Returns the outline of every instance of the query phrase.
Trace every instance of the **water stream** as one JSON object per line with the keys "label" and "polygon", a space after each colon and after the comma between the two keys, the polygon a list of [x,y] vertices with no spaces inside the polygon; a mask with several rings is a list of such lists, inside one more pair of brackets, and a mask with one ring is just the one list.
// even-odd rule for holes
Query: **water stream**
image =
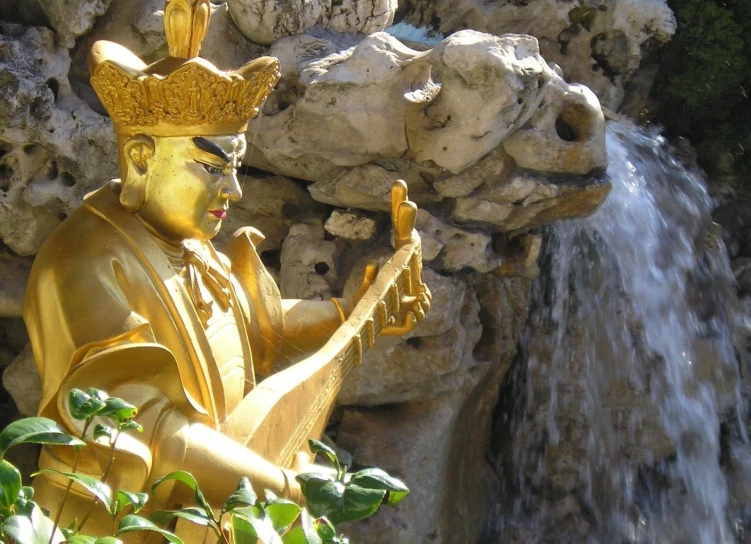
{"label": "water stream", "polygon": [[498,542],[688,543],[721,544],[738,541],[740,531],[729,492],[723,440],[745,448],[742,384],[735,326],[737,298],[725,248],[711,221],[711,199],[699,174],[681,164],[658,133],[611,122],[607,136],[612,192],[603,207],[592,217],[554,225],[542,262],[543,274],[535,284],[529,320],[520,351],[519,363],[506,391],[511,415],[499,422],[499,470],[505,477],[504,498],[500,500],[495,530]]}

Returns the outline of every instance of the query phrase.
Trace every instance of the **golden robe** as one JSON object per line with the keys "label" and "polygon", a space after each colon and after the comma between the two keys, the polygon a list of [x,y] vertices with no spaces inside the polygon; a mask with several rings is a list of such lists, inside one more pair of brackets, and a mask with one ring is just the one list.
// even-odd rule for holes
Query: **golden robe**
{"label": "golden robe", "polygon": [[[198,421],[232,437],[232,429],[224,429],[234,407],[227,400],[219,371],[222,361],[215,360],[204,326],[189,293],[162,248],[138,217],[119,205],[119,182],[113,182],[86,197],[85,202],[49,236],[37,255],[27,289],[24,313],[36,362],[43,382],[39,414],[61,422],[73,436],[81,434],[82,422],[71,419],[66,405],[70,389],[96,387],[139,406],[137,420],[145,429],[142,434],[128,433],[119,438],[114,464],[106,482],[113,490],[148,491],[154,480],[180,467],[187,445],[179,433],[188,421]],[[234,314],[243,355],[246,393],[255,385],[254,367],[266,373],[281,350],[284,317],[278,288],[261,262],[254,245],[263,237],[251,228],[238,230],[225,255],[218,253],[209,242],[201,243],[213,266],[223,267],[228,277],[229,310]],[[82,450],[76,471],[99,478],[108,468],[110,449],[87,439],[89,445]],[[41,475],[34,481],[38,502],[54,513],[68,481],[58,477]],[[39,467],[71,471],[74,454],[73,448],[43,447]],[[62,527],[91,508],[91,498],[74,485],[62,516]],[[165,484],[149,502],[149,510],[175,507],[171,486]],[[99,505],[81,532],[94,535],[110,523]]]}

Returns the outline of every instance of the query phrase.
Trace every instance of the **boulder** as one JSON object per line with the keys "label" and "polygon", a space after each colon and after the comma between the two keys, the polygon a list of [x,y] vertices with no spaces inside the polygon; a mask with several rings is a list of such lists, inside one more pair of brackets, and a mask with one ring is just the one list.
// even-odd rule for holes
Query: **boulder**
{"label": "boulder", "polygon": [[281,266],[280,289],[283,298],[316,299],[328,299],[336,295],[335,290],[338,277],[335,262],[337,251],[336,242],[325,240],[322,220],[310,219],[305,222],[295,224],[291,227],[282,247],[281,256]]}
{"label": "boulder", "polygon": [[397,5],[396,0],[345,0],[341,1],[319,0],[266,1],[262,0],[228,0],[227,5],[237,26],[247,38],[256,43],[269,45],[281,38],[301,34],[317,25],[330,30],[343,33],[352,32],[366,35],[384,30],[392,24]]}
{"label": "boulder", "polygon": [[27,345],[14,361],[5,369],[2,375],[2,385],[11,395],[21,415],[28,417],[36,415],[38,406],[41,399],[41,381],[35,364],[31,346]]}
{"label": "boulder", "polygon": [[626,87],[641,65],[650,61],[650,56],[656,47],[667,42],[675,31],[676,25],[675,18],[666,0],[626,0],[604,1],[574,0],[570,2],[560,2],[556,0],[537,0],[518,2],[487,2],[480,0],[408,0],[403,7],[406,22],[447,34],[468,28],[500,36],[511,32],[527,34],[539,40],[542,53],[547,60],[561,66],[567,80],[585,84],[594,91],[604,106],[617,111],[624,99]]}
{"label": "boulder", "polygon": [[21,258],[13,255],[6,251],[0,251],[0,318],[11,317],[20,317],[22,313],[25,290],[31,267],[31,260],[27,258]]}
{"label": "boulder", "polygon": [[54,34],[46,29],[0,23],[0,147],[0,240],[18,255],[33,255],[49,232],[73,209],[79,205],[84,194],[116,176],[116,157],[115,140],[110,120],[96,113],[72,91],[68,78],[70,60],[67,50],[56,44]]}
{"label": "boulder", "polygon": [[95,20],[107,10],[112,0],[68,0],[64,2],[59,0],[36,0],[44,11],[57,36],[59,44],[67,48],[74,47],[76,38],[85,34],[93,27]]}

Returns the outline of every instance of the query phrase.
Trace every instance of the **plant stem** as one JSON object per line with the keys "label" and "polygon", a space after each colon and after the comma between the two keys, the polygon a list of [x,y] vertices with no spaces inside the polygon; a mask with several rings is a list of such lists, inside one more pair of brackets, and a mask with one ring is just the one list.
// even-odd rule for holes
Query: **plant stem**
{"label": "plant stem", "polygon": [[[57,530],[63,509],[73,483],[73,481],[69,480],[55,518],[52,530],[48,544],[52,544],[56,530]],[[72,467],[72,473],[76,472],[82,447],[77,448]],[[80,439],[84,440],[92,420],[91,418],[86,418],[84,426]]]}
{"label": "plant stem", "polygon": [[[105,470],[100,480],[102,483],[106,483],[106,479],[114,462],[114,458],[116,443],[120,435],[120,431],[118,429],[111,443],[110,453],[110,457],[108,465]],[[83,527],[89,518],[99,501],[95,499],[91,507],[79,526],[78,528],[79,532]]]}

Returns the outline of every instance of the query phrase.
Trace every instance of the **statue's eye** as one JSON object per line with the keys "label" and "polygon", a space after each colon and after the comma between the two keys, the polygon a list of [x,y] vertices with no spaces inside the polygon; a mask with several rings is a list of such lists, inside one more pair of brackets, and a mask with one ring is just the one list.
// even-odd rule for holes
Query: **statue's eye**
{"label": "statue's eye", "polygon": [[210,174],[214,176],[221,176],[224,170],[221,168],[219,168],[203,163],[201,163],[204,169]]}

